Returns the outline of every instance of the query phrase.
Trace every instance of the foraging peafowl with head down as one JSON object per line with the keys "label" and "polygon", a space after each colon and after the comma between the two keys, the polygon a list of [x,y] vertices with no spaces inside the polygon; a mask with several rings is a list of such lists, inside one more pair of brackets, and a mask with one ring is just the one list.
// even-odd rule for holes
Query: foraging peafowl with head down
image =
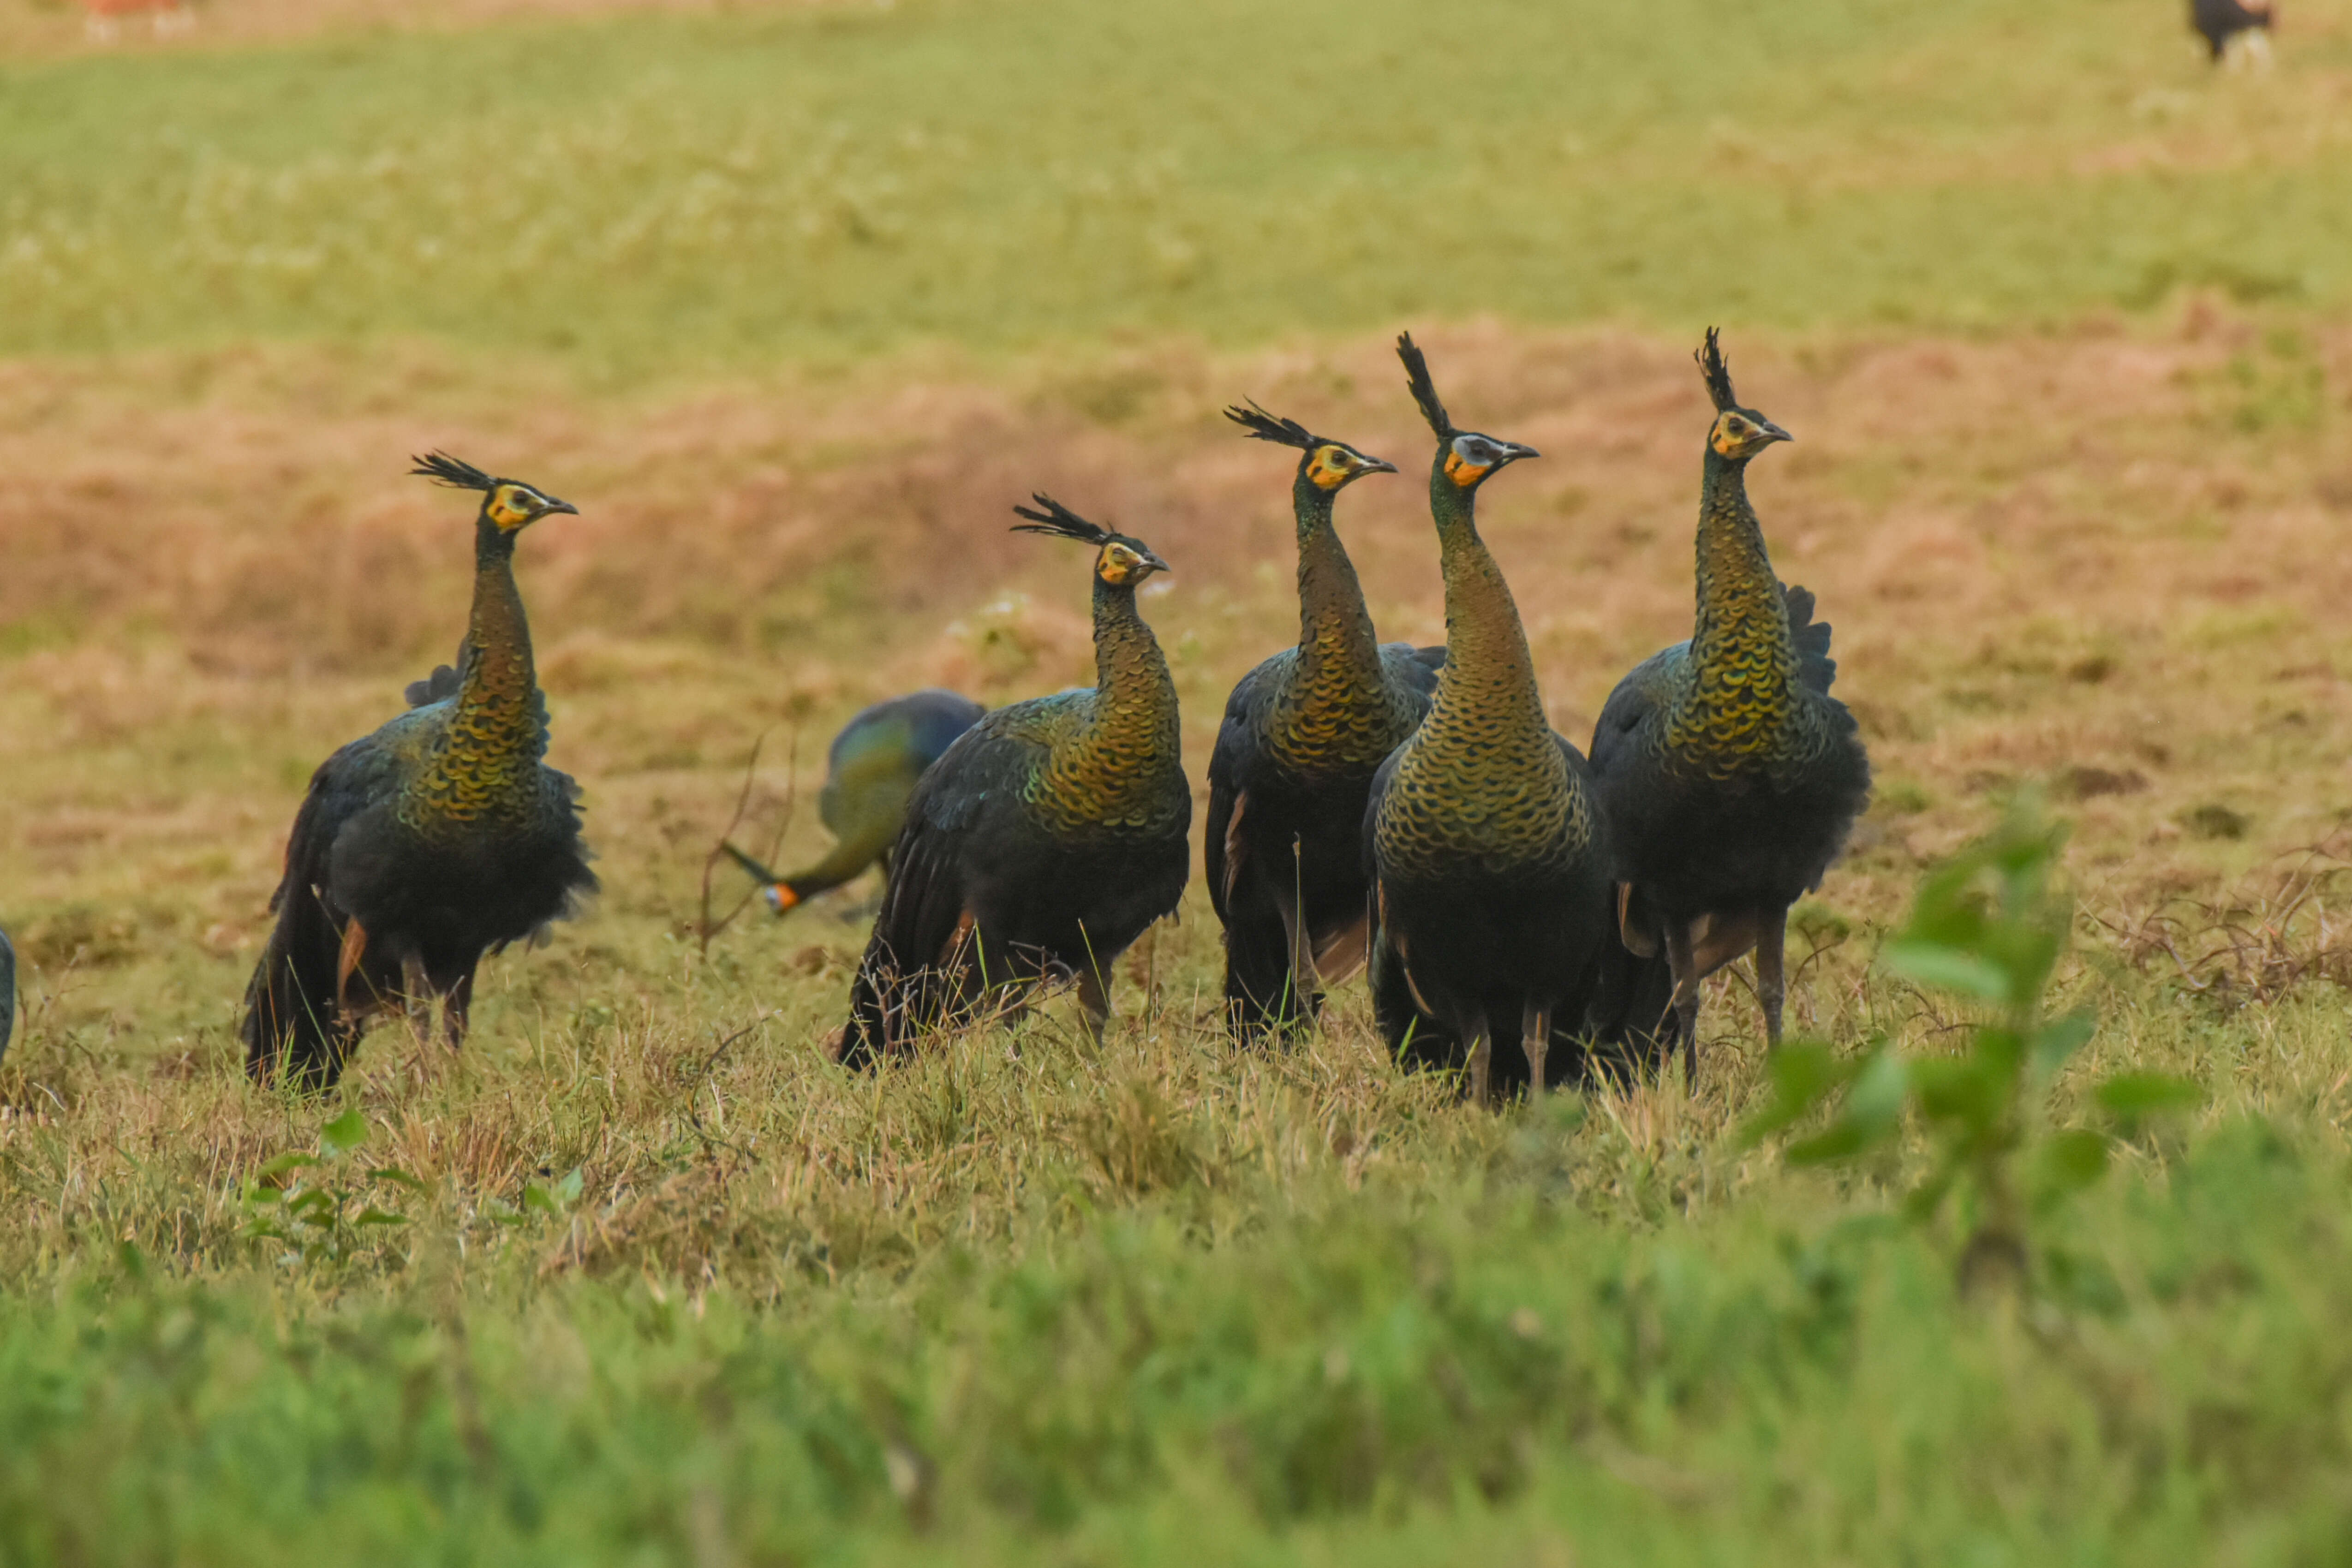
{"label": "foraging peafowl with head down", "polygon": [[850,881],[879,861],[887,884],[891,850],[903,828],[908,800],[922,774],[987,710],[981,705],[953,691],[931,688],[873,704],[854,716],[830,744],[825,780],[819,796],[819,818],[837,840],[833,850],[805,870],[782,877],[730,842],[720,847],[758,882],[768,905],[781,917],[810,899]]}
{"label": "foraging peafowl with head down", "polygon": [[1695,1077],[1699,986],[1708,974],[1753,949],[1768,1039],[1779,1042],[1785,987],[1783,954],[1787,912],[1798,897],[1819,885],[1867,800],[1871,771],[1854,718],[1830,693],[1835,674],[1829,624],[1814,620],[1814,595],[1777,580],[1744,482],[1748,463],[1790,434],[1736,398],[1716,330],[1710,329],[1697,357],[1717,413],[1705,444],[1696,551],[1696,612],[1692,639],[1653,656],[1624,677],[1602,708],[1591,743],[1593,771],[1612,830],[1622,937],[1636,953],[1664,952],[1673,973],[1675,1025],[1688,1076]]}
{"label": "foraging peafowl with head down", "polygon": [[1265,660],[1233,688],[1208,769],[1210,790],[1204,851],[1211,901],[1224,927],[1226,1009],[1230,1028],[1245,1041],[1290,1030],[1317,1017],[1323,986],[1342,978],[1362,961],[1368,936],[1368,891],[1360,841],[1364,810],[1374,773],[1426,713],[1444,650],[1379,643],[1355,571],[1332,522],[1339,491],[1368,474],[1396,472],[1393,465],[1253,406],[1225,411],[1250,436],[1300,451],[1293,488],[1300,621],[1299,643]]}
{"label": "foraging peafowl with head down", "polygon": [[521,531],[544,517],[577,509],[520,481],[494,477],[442,453],[417,460],[415,473],[479,494],[473,604],[458,667],[411,689],[413,709],[335,753],[316,770],[290,834],[283,878],[271,902],[278,919],[248,988],[243,1030],[249,1072],[261,1081],[281,1074],[308,1088],[332,1084],[370,1017],[402,1009],[423,1027],[436,1000],[445,1004],[450,1048],[462,1044],[479,959],[567,915],[597,883],[588,866],[573,780],[544,766],[548,725],[511,560]]}
{"label": "foraging peafowl with head down", "polygon": [[996,708],[968,729],[922,777],[908,802],[885,899],[854,983],[840,1060],[862,1068],[912,1049],[926,1031],[970,1022],[992,996],[1017,995],[1045,980],[1074,979],[1092,1032],[1099,1039],[1108,1014],[1112,964],[1152,923],[1174,911],[1188,876],[1192,791],[1182,771],[1177,694],[1162,652],[1136,605],[1137,590],[1167,565],[1139,538],[1105,530],[1040,494],[1016,530],[1075,539],[1094,547],[1093,612],[1097,684]]}
{"label": "foraging peafowl with head down", "polygon": [[1496,1089],[1525,1085],[1539,1091],[1563,1080],[1643,1065],[1640,1042],[1624,1029],[1645,975],[1616,941],[1610,915],[1608,838],[1583,757],[1549,727],[1516,602],[1474,519],[1478,488],[1510,464],[1537,455],[1531,447],[1454,427],[1436,393],[1423,354],[1407,334],[1398,340],[1412,390],[1438,442],[1429,483],[1445,591],[1447,653],[1428,716],[1378,770],[1361,831],[1376,920],[1371,956],[1374,1009],[1386,1039],[1409,1065],[1467,1068],[1470,1097],[1483,1104]]}

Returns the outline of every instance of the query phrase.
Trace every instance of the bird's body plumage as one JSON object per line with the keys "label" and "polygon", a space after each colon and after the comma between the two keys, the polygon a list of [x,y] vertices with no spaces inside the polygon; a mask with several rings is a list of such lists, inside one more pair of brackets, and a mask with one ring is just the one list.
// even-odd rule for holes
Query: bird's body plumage
{"label": "bird's body plumage", "polygon": [[1616,1026],[1599,1009],[1616,1001],[1618,976],[1606,961],[1612,945],[1607,835],[1583,758],[1549,726],[1521,622],[1507,582],[1475,526],[1474,495],[1487,476],[1530,450],[1452,428],[1408,338],[1400,347],[1440,446],[1430,481],[1447,602],[1447,657],[1428,716],[1379,770],[1362,831],[1377,918],[1372,957],[1375,1011],[1391,1045],[1413,1065],[1469,1067],[1473,1096],[1520,1083],[1542,1087],[1581,1073],[1588,1064],[1583,1049],[1550,1055],[1555,1041],[1583,1048]]}
{"label": "bird's body plumage", "polygon": [[1354,569],[1332,524],[1336,491],[1364,473],[1392,471],[1391,466],[1257,411],[1234,409],[1228,414],[1255,435],[1303,451],[1293,490],[1298,558],[1299,643],[1263,661],[1233,688],[1207,772],[1210,789],[1204,856],[1212,903],[1225,929],[1227,1019],[1237,1034],[1248,1040],[1312,1019],[1320,1006],[1320,987],[1343,977],[1363,960],[1369,920],[1360,829],[1373,776],[1426,713],[1444,650],[1379,643]]}
{"label": "bird's body plumage", "polygon": [[410,689],[420,705],[333,754],[315,772],[289,838],[284,877],[271,902],[278,918],[249,987],[244,1032],[249,1071],[264,1079],[283,1069],[310,1086],[332,1083],[371,1012],[446,999],[453,1044],[462,1035],[476,968],[484,954],[532,936],[596,887],[581,835],[576,785],[544,764],[547,726],[511,560],[518,524],[501,526],[490,517],[495,494],[478,526],[475,602],[458,670]]}
{"label": "bird's body plumage", "polygon": [[780,876],[730,845],[729,852],[761,883],[771,907],[780,915],[848,882],[879,861],[887,880],[891,851],[904,827],[908,802],[919,779],[986,710],[982,706],[953,691],[929,688],[868,706],[851,718],[829,746],[826,778],[818,796],[819,818],[835,838],[834,848],[807,868]]}
{"label": "bird's body plumage", "polygon": [[1093,595],[1098,684],[994,709],[961,735],[915,787],[893,859],[893,874],[855,984],[842,1060],[861,1066],[909,1048],[923,1031],[968,1020],[989,994],[1052,978],[1076,978],[1097,1029],[1107,1007],[1110,964],[1156,920],[1174,911],[1189,873],[1192,794],[1182,771],[1176,691],[1158,643],[1136,608],[1135,589],[1150,568],[1123,581],[1108,580],[1099,560]]}
{"label": "bird's body plumage", "polygon": [[1778,580],[1743,480],[1748,461],[1786,434],[1750,410],[1738,409],[1712,332],[1701,357],[1719,413],[1705,453],[1696,564],[1696,608],[1693,638],[1650,658],[1625,677],[1605,704],[1593,737],[1591,763],[1612,829],[1625,940],[1637,949],[1664,947],[1675,968],[1684,1050],[1691,1051],[1699,979],[1756,946],[1769,1034],[1779,1036],[1780,945],[1789,905],[1821,883],[1868,797],[1869,768],[1853,716],[1833,697],[1829,625],[1815,619],[1813,595]]}

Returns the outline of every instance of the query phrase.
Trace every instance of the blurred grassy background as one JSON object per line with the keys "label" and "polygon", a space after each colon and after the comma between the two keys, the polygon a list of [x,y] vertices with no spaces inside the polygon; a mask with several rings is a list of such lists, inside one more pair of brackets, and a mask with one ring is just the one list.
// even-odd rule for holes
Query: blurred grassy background
{"label": "blurred grassy background", "polygon": [[[90,45],[73,9],[0,4],[0,914],[25,950],[26,1016],[0,1096],[0,1563],[2324,1563],[2345,1555],[2352,1254],[2352,955],[2336,926],[2352,801],[2351,204],[2352,20],[2341,0],[2297,0],[2269,77],[2210,72],[2171,0],[1238,5],[1028,0],[642,6],[611,0],[213,0],[184,37]],[[1247,394],[1414,468],[1426,449],[1386,340],[1412,326],[1460,417],[1545,451],[1494,486],[1481,520],[1518,594],[1555,724],[1579,737],[1619,672],[1685,631],[1702,392],[1685,356],[1707,321],[1726,326],[1743,392],[1800,436],[1754,476],[1777,564],[1820,592],[1881,782],[1848,860],[1799,915],[1793,1017],[1842,1049],[1940,1050],[1953,1019],[1870,962],[1919,873],[2031,787],[2072,816],[2081,946],[2059,988],[2103,1022],[2053,1113],[2083,1118],[2082,1075],[2135,1067],[2194,1076],[2207,1108],[2119,1148],[2116,1180],[2046,1222],[2032,1289],[1990,1304],[1954,1293],[1948,1237],[1894,1218],[1918,1149],[1833,1177],[1793,1173],[1737,1131],[1761,1097],[1762,1046],[1739,978],[1713,987],[1701,1079],[1491,1117],[1389,1067],[1352,986],[1298,1051],[1237,1058],[1213,1026],[1217,931],[1201,898],[1132,955],[1108,1046],[1080,1048],[1063,1003],[868,1082],[820,1059],[864,934],[861,890],[696,942],[697,875],[764,730],[755,831],[813,795],[824,737],[863,701],[936,680],[1009,701],[1090,670],[1079,556],[1003,533],[1007,501],[1040,486],[1147,536],[1178,568],[1147,605],[1175,664],[1196,778],[1229,684],[1295,627],[1285,463],[1213,413]],[[467,1057],[449,1066],[382,1029],[331,1104],[254,1091],[230,1033],[303,780],[457,637],[467,576],[464,507],[397,473],[432,444],[544,484],[584,508],[532,532],[520,559],[562,766],[583,779],[606,895],[550,948],[490,964]],[[255,1174],[355,1108],[370,1141],[316,1176],[403,1218],[308,1253],[253,1233]],[[1422,490],[1407,478],[1351,490],[1341,519],[1385,632],[1443,633]],[[823,841],[800,809],[785,854]]]}
{"label": "blurred grassy background", "polygon": [[1908,323],[1979,328],[2148,308],[2182,285],[2215,285],[2238,298],[2340,305],[2352,281],[2352,212],[2340,198],[2352,31],[2323,5],[2297,7],[2292,74],[2218,81],[2150,0],[1810,1],[1765,8],[1680,0],[1634,6],[1309,1],[1274,12],[1228,0],[1098,7],[1076,0],[914,0],[435,31],[348,33],[236,51],[192,47],[0,67],[0,350],[123,349],[278,337],[428,335],[485,351],[538,350],[618,376],[799,357],[839,361],[930,340],[989,347],[1179,331],[1228,344],[1487,313],[1528,322]]}

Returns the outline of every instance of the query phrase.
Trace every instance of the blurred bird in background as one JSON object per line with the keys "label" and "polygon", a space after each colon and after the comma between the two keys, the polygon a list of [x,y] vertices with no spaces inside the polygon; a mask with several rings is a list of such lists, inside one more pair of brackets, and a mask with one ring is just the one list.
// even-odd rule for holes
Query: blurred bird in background
{"label": "blurred bird in background", "polygon": [[825,780],[819,797],[819,818],[837,841],[833,850],[811,867],[781,876],[731,843],[721,844],[725,852],[760,883],[769,907],[781,916],[816,895],[846,883],[879,861],[887,887],[890,852],[904,824],[907,802],[925,770],[987,711],[982,705],[950,690],[930,688],[871,705],[855,716],[830,744]]}
{"label": "blurred bird in background", "polygon": [[2271,62],[2270,35],[2276,22],[2273,0],[2190,0],[2191,26],[2205,39],[2213,63],[2236,68],[2249,64],[2266,68]]}

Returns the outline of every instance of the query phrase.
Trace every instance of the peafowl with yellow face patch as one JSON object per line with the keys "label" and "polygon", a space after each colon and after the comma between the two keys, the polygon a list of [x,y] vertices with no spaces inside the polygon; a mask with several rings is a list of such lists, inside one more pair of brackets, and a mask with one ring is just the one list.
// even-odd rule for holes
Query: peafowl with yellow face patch
{"label": "peafowl with yellow face patch", "polygon": [[782,877],[730,842],[720,847],[758,882],[769,907],[781,917],[811,898],[849,882],[879,861],[887,882],[890,852],[904,826],[907,803],[922,774],[986,711],[981,704],[952,691],[931,688],[874,704],[853,716],[829,747],[826,778],[819,796],[819,818],[836,838],[834,849],[807,869]]}
{"label": "peafowl with yellow face patch", "polygon": [[1438,442],[1429,484],[1447,605],[1446,656],[1428,716],[1378,770],[1360,832],[1373,895],[1372,989],[1376,1015],[1387,1040],[1409,1066],[1465,1069],[1474,1103],[1521,1085],[1535,1089],[1625,1065],[1622,1018],[1642,974],[1615,940],[1611,915],[1607,833],[1584,758],[1549,727],[1514,597],[1475,525],[1475,500],[1483,485],[1513,463],[1537,455],[1532,447],[1454,427],[1437,396],[1423,353],[1406,334],[1398,344],[1412,392]]}
{"label": "peafowl with yellow face patch", "polygon": [[957,739],[916,785],[892,860],[892,877],[853,987],[841,1060],[862,1068],[914,1048],[925,1032],[971,1021],[992,997],[1007,998],[1050,980],[1074,980],[1091,1030],[1099,1039],[1108,1014],[1112,963],[1153,923],[1175,910],[1188,876],[1192,793],[1181,767],[1178,696],[1162,652],[1137,606],[1137,590],[1168,566],[1139,539],[1102,529],[1040,494],[1016,530],[1074,539],[1095,547],[1092,597],[1097,684],[991,711]]}
{"label": "peafowl with yellow face patch", "polygon": [[1750,461],[1790,434],[1737,398],[1714,329],[1696,356],[1717,412],[1705,444],[1696,550],[1696,609],[1693,638],[1652,657],[1625,676],[1604,706],[1591,743],[1593,768],[1612,830],[1622,937],[1638,954],[1664,953],[1672,971],[1675,1028],[1688,1075],[1694,1075],[1700,984],[1708,974],[1753,949],[1768,1039],[1779,1042],[1785,990],[1783,955],[1788,908],[1821,883],[1869,797],[1870,766],[1853,716],[1832,695],[1831,626],[1814,619],[1814,595],[1777,580],[1744,479]]}
{"label": "peafowl with yellow face patch", "polygon": [[1208,769],[1210,789],[1204,852],[1211,901],[1224,927],[1226,1009],[1230,1028],[1245,1041],[1288,1030],[1318,1016],[1323,986],[1341,979],[1363,961],[1368,936],[1368,891],[1360,842],[1364,810],[1374,773],[1426,713],[1444,650],[1379,643],[1352,563],[1334,527],[1334,504],[1340,490],[1369,474],[1395,473],[1394,465],[1253,406],[1225,411],[1250,436],[1300,451],[1293,488],[1300,621],[1299,643],[1264,661],[1233,688]]}
{"label": "peafowl with yellow face patch", "polygon": [[417,706],[337,752],[316,770],[290,834],[283,879],[271,902],[278,920],[249,985],[242,1031],[250,1074],[320,1089],[335,1082],[367,1021],[378,1012],[404,1011],[423,1029],[441,1003],[450,1048],[462,1044],[479,960],[569,915],[597,883],[589,869],[573,780],[544,765],[548,727],[512,560],[520,532],[544,517],[577,509],[522,482],[495,477],[441,453],[417,460],[415,473],[482,496],[476,524],[476,572],[471,615],[457,666],[410,689]]}

